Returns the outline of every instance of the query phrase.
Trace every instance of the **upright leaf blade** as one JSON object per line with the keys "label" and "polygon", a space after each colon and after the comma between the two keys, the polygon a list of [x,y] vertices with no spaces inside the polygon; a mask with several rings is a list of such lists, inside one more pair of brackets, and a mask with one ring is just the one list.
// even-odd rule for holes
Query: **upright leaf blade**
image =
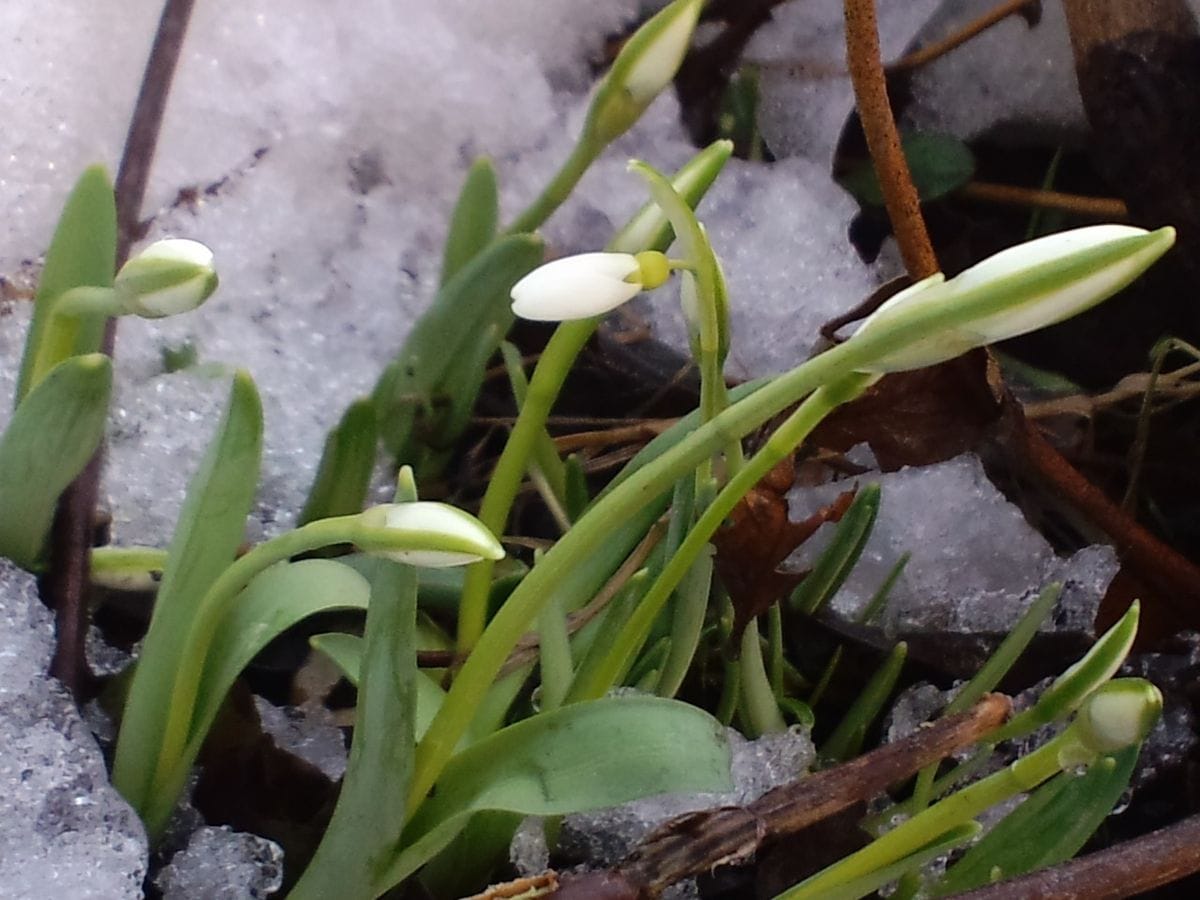
{"label": "upright leaf blade", "polygon": [[103,438],[111,389],[112,369],[110,360],[100,353],[68,358],[53,368],[16,409],[0,443],[0,554],[27,568],[35,568],[50,528],[59,496],[86,465]]}
{"label": "upright leaf blade", "polygon": [[337,425],[327,437],[320,463],[306,502],[297,520],[297,526],[322,518],[352,514],[361,510],[365,501],[375,461],[378,436],[374,403],[369,399],[359,399],[350,405]]}
{"label": "upright leaf blade", "polygon": [[257,483],[261,454],[262,414],[259,396],[249,375],[241,371],[234,376],[229,404],[216,436],[191,483],[170,548],[153,615],[125,707],[113,769],[113,782],[134,808],[145,814],[174,689],[176,662],[189,635],[201,599],[225,567],[231,563],[242,540]]}
{"label": "upright leaf blade", "polygon": [[498,231],[499,208],[498,189],[495,171],[489,159],[482,157],[475,161],[468,173],[461,190],[452,216],[444,248],[440,284],[445,285],[472,259],[495,239]]}
{"label": "upright leaf blade", "polygon": [[36,294],[34,310],[23,354],[16,395],[18,405],[33,387],[33,367],[43,343],[48,345],[43,357],[47,370],[69,356],[94,352],[100,348],[104,317],[74,317],[53,321],[53,308],[59,297],[69,289],[82,286],[109,287],[113,284],[116,252],[116,214],[113,188],[103,167],[96,165],[85,170],[69,195],[48,251]]}

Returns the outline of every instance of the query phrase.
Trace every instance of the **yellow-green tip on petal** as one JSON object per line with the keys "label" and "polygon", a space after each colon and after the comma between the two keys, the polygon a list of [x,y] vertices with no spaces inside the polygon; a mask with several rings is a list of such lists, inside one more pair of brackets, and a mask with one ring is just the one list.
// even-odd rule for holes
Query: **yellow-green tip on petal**
{"label": "yellow-green tip on petal", "polygon": [[513,313],[523,318],[539,321],[568,321],[602,315],[621,305],[643,290],[641,266],[636,256],[625,253],[594,252],[565,257],[550,262],[532,271],[514,285],[511,292]]}
{"label": "yellow-green tip on petal", "polygon": [[360,531],[354,542],[364,551],[411,565],[429,568],[441,568],[467,565],[484,559],[498,560],[504,557],[504,551],[498,540],[478,519],[466,512],[446,504],[429,501],[416,501],[404,503],[382,504],[364,511],[360,517]]}
{"label": "yellow-green tip on petal", "polygon": [[926,279],[892,297],[862,324],[851,340],[877,342],[880,346],[879,356],[862,369],[880,374],[928,366],[948,360],[970,349],[1024,334],[1066,320],[1105,300],[1132,282],[1175,243],[1175,230],[1168,226],[1152,232],[1126,225],[1097,225],[1054,234],[1010,248],[982,261],[949,281],[940,282],[940,274]]}
{"label": "yellow-green tip on petal", "polygon": [[213,264],[213,252],[204,244],[188,239],[166,239],[155,242],[127,262],[115,276],[114,289],[125,312],[147,318],[159,318],[189,311],[201,305],[216,289],[218,280]]}

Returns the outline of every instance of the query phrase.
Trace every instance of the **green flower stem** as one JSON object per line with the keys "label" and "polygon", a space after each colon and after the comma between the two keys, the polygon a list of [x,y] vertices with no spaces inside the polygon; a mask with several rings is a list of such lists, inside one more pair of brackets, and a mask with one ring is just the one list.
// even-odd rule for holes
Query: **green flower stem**
{"label": "green flower stem", "polygon": [[780,710],[765,668],[757,621],[752,619],[743,631],[739,661],[740,675],[740,710],[747,737],[755,738],[764,734],[783,732],[787,727]]}
{"label": "green flower stem", "polygon": [[[479,520],[496,535],[503,534],[508,516],[547,418],[575,359],[598,326],[598,318],[562,324],[557,328],[543,351],[530,381],[525,399],[511,433],[493,473],[478,513]],[[462,654],[469,653],[480,638],[486,622],[488,597],[494,565],[489,561],[482,561],[467,567],[458,620],[457,650]],[[530,625],[537,616],[534,612],[522,623],[522,627]]]}
{"label": "green flower stem", "polygon": [[604,142],[597,142],[589,133],[585,131],[562,166],[536,199],[514,220],[505,233],[509,235],[532,232],[541,226],[568,197],[587,169],[605,148]]}
{"label": "green flower stem", "polygon": [[630,517],[661,496],[672,485],[720,447],[736,441],[826,382],[860,369],[895,346],[898,338],[912,340],[918,335],[897,328],[840,344],[763,386],[681,439],[677,444],[616,483],[533,568],[493,618],[460,671],[439,712],[418,747],[410,800],[422,800],[435,782],[473,718],[475,705],[499,672],[509,652],[552,595],[554,588]]}
{"label": "green flower stem", "polygon": [[[838,406],[857,395],[874,380],[873,376],[853,374],[814,391],[801,405],[771,436],[763,447],[726,485],[701,515],[676,552],[666,564],[631,617],[626,621],[607,660],[593,671],[591,680],[581,680],[572,686],[568,703],[600,698],[627,668],[631,657],[643,644],[664,604],[741,498],[797,446],[826,415]],[[715,425],[722,419],[723,414],[708,424]],[[701,426],[693,435],[705,432],[706,426]],[[751,401],[761,396],[760,392],[746,399]],[[685,440],[669,456],[687,444]],[[739,408],[739,404],[727,410],[731,413]],[[656,468],[652,463],[646,470]]]}
{"label": "green flower stem", "polygon": [[[155,835],[165,826],[205,735],[192,733],[195,703],[212,639],[228,607],[253,578],[274,564],[326,546],[355,542],[363,533],[359,514],[315,521],[257,546],[227,567],[206,594],[196,612],[183,656],[174,662],[173,691],[151,789],[149,805],[142,815],[148,831]],[[377,539],[381,529],[371,529]]]}
{"label": "green flower stem", "polygon": [[167,561],[168,553],[165,549],[138,546],[128,547],[105,546],[91,549],[89,571],[95,574],[134,574],[138,575],[163,571]]}
{"label": "green flower stem", "polygon": [[[116,291],[107,287],[80,286],[70,289],[55,300],[48,317],[45,335],[73,334],[77,326],[68,324],[68,320],[75,320],[82,316],[107,318],[120,315],[123,311]],[[36,386],[64,357],[64,348],[54,340],[44,339],[38,345],[31,372],[30,386]]]}
{"label": "green flower stem", "polygon": [[968,822],[988,808],[1017,794],[1030,790],[1061,771],[1059,756],[1061,750],[1079,747],[1079,742],[1071,728],[1056,738],[1004,769],[948,797],[911,818],[859,851],[828,867],[780,896],[779,900],[803,900],[826,897],[839,885],[862,878],[911,854],[953,829]]}

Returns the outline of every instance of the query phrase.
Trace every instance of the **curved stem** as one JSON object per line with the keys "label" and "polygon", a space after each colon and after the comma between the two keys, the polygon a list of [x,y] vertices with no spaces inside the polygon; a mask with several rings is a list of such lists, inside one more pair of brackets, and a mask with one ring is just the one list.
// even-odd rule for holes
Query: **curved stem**
{"label": "curved stem", "polygon": [[596,159],[603,147],[596,145],[584,134],[576,144],[570,155],[541,193],[513,222],[506,230],[507,235],[531,232],[540,227],[566,199],[592,162]]}

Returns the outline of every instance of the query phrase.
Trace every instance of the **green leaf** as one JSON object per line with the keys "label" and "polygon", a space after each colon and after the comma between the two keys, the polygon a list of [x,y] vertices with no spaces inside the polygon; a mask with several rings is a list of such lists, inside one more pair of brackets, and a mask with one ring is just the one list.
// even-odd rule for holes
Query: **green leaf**
{"label": "green leaf", "polygon": [[[103,166],[92,166],[84,171],[68,197],[47,253],[35,300],[33,315],[24,349],[16,394],[18,404],[53,366],[70,356],[94,352],[100,349],[104,323],[103,316],[75,316],[53,321],[53,308],[59,297],[69,289],[82,286],[109,287],[113,284],[116,260],[116,214],[113,190]],[[44,371],[34,376],[35,361]]]}
{"label": "green leaf", "polygon": [[479,253],[440,289],[432,305],[415,325],[397,359],[386,369],[373,394],[384,447],[401,463],[424,459],[430,447],[441,449],[451,444],[473,407],[485,365],[512,323],[509,295],[512,285],[541,261],[544,247],[538,237],[522,234],[501,238]]}
{"label": "green leaf", "polygon": [[999,878],[1010,878],[1068,860],[1077,853],[1112,810],[1127,787],[1140,749],[1140,745],[1129,747],[1093,765],[1082,775],[1065,771],[1041,786],[965,854],[935,886],[932,896],[943,896],[968,891],[991,883]]}
{"label": "green leaf", "polygon": [[417,678],[415,636],[417,578],[414,568],[381,559],[371,583],[371,601],[368,609],[355,731],[343,783],[331,821],[309,867],[288,897],[293,899],[338,897],[347,900],[370,900],[382,892],[375,887],[394,850],[406,818],[405,800],[412,771]]}
{"label": "green leaf", "polygon": [[[311,646],[327,656],[339,669],[349,682],[357,688],[359,684],[359,678],[364,642],[360,636],[342,633],[327,633],[312,636],[309,641]],[[441,704],[446,693],[435,681],[423,672],[419,672],[416,680],[416,704],[414,722],[415,735],[419,739],[425,732]]]}
{"label": "green leaf", "polygon": [[[920,200],[925,201],[935,200],[957,189],[970,181],[974,174],[975,160],[970,150],[962,141],[949,135],[928,133],[914,133],[902,137],[902,145]],[[869,160],[856,166],[839,180],[843,187],[863,205],[883,206],[883,198],[872,163]]]}
{"label": "green leaf", "polygon": [[0,441],[0,554],[26,568],[36,567],[53,519],[59,495],[84,468],[103,438],[111,389],[112,373],[111,361],[100,353],[68,358],[54,367],[17,408]]}
{"label": "green leaf", "polygon": [[482,157],[475,161],[466,177],[451,218],[443,253],[441,278],[439,284],[445,285],[472,259],[496,238],[498,228],[499,206],[497,181],[495,171],[489,159]]}
{"label": "green leaf", "polygon": [[872,677],[846,713],[820,752],[821,759],[832,761],[843,761],[857,755],[860,751],[867,729],[879,714],[895,686],[906,659],[907,645],[900,641]]}
{"label": "green leaf", "polygon": [[[186,647],[200,602],[222,571],[232,562],[243,539],[245,524],[255,494],[261,453],[262,414],[259,396],[249,375],[240,371],[233,379],[229,405],[200,468],[191,481],[171,546],[151,621],[123,715],[113,770],[113,784],[144,818],[152,800],[150,787],[159,766],[170,766],[173,760],[159,760],[175,686],[175,672]],[[159,800],[169,810],[174,800]]]}
{"label": "green leaf", "polygon": [[402,881],[450,842],[474,813],[483,810],[505,810],[526,815],[556,815],[611,806],[644,796],[666,792],[727,790],[730,786],[728,745],[722,727],[706,712],[679,702],[643,696],[624,696],[571,705],[512,725],[458,753],[449,762],[438,781],[436,792],[419,807],[405,831],[402,851],[391,861],[375,890],[382,891]]}
{"label": "green leaf", "polygon": [[377,431],[374,402],[364,398],[351,404],[336,427],[327,436],[321,460],[305,505],[298,518],[297,525],[302,525],[317,519],[356,513],[363,508],[375,462],[377,442]]}
{"label": "green leaf", "polygon": [[880,502],[881,490],[876,482],[861,488],[837,526],[832,540],[813,568],[796,589],[789,600],[792,607],[810,615],[815,614],[838,591],[857,563],[874,525]]}
{"label": "green leaf", "polygon": [[309,559],[291,563],[280,563],[269,568],[253,579],[221,622],[210,647],[198,693],[189,738],[193,750],[198,751],[231,686],[246,665],[273,639],[300,621],[319,612],[341,609],[367,609],[371,585],[358,572],[333,560]]}

